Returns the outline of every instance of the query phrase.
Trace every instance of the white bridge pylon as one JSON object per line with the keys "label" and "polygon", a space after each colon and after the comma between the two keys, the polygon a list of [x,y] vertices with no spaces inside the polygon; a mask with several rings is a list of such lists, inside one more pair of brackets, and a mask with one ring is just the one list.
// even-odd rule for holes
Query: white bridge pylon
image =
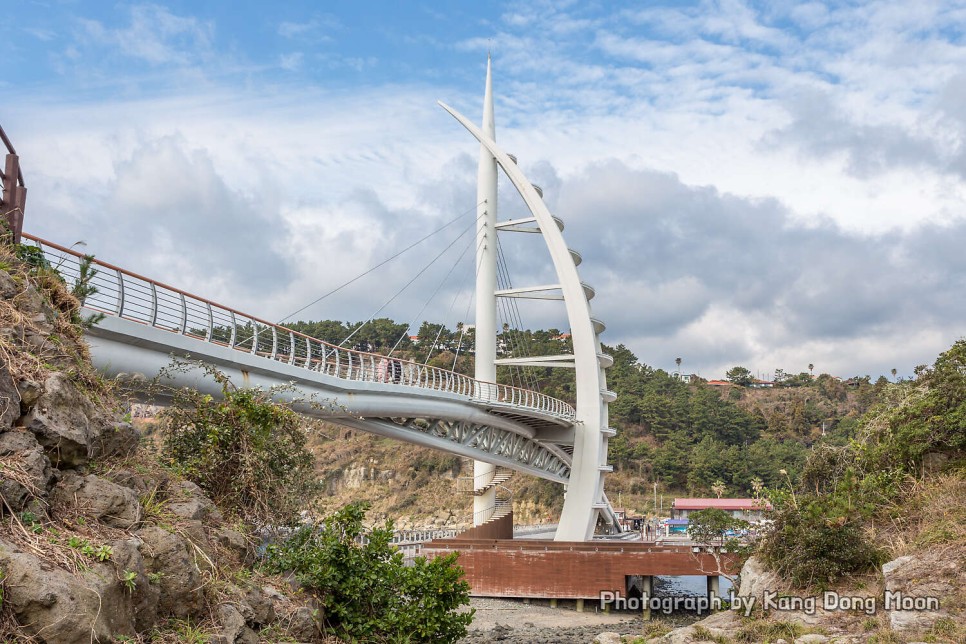
{"label": "white bridge pylon", "polygon": [[[606,388],[605,369],[613,363],[612,358],[602,352],[599,336],[605,325],[592,317],[589,300],[595,291],[580,280],[577,267],[580,255],[568,248],[562,235],[562,224],[547,208],[538,189],[528,180],[513,158],[496,144],[491,67],[488,59],[482,128],[476,126],[464,116],[444,103],[438,103],[481,143],[478,179],[478,257],[476,341],[476,377],[495,381],[496,363],[575,368],[576,378],[576,414],[572,448],[572,462],[562,515],[555,537],[559,541],[583,541],[591,539],[599,518],[618,531],[611,506],[604,493],[604,475],[612,469],[607,463],[608,439],[616,433],[608,425],[608,406],[617,396]],[[520,360],[497,360],[495,348],[496,297],[532,297],[542,299],[562,299],[565,304],[574,350],[574,355],[537,357]],[[512,232],[534,222],[549,252],[559,283],[503,292],[496,291],[496,234],[500,230]],[[515,220],[502,226],[497,221],[497,164],[520,194],[532,216],[532,220]],[[485,477],[491,470],[486,463],[478,463],[475,469],[476,478]]]}

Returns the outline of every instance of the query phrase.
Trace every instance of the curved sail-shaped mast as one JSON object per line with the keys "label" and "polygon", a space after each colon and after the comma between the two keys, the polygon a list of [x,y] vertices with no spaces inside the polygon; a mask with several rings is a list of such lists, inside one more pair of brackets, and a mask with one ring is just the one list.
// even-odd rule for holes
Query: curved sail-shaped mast
{"label": "curved sail-shaped mast", "polygon": [[[613,360],[602,353],[599,336],[605,325],[592,317],[589,299],[593,296],[593,289],[580,281],[576,266],[580,256],[567,248],[558,220],[548,210],[537,187],[530,182],[511,157],[496,144],[490,64],[488,60],[483,127],[477,127],[464,116],[444,103],[438,103],[469,131],[482,145],[478,178],[478,253],[476,353],[476,376],[478,380],[496,380],[496,234],[498,226],[496,218],[497,165],[501,168],[520,194],[533,217],[549,251],[559,283],[552,287],[560,290],[564,300],[573,340],[573,366],[576,372],[576,422],[572,468],[560,522],[555,539],[559,541],[582,541],[591,539],[601,511],[610,509],[603,490],[604,476],[611,468],[606,464],[608,440],[615,432],[608,427],[608,405],[616,396],[606,388],[605,370]],[[473,472],[485,478],[493,466],[478,463]],[[476,499],[482,508],[489,501]]]}

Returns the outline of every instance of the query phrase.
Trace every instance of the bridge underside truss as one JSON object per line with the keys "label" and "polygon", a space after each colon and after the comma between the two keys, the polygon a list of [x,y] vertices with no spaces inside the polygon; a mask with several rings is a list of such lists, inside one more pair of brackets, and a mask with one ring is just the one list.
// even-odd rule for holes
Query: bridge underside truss
{"label": "bridge underside truss", "polygon": [[525,473],[566,484],[570,475],[570,456],[555,446],[537,442],[527,437],[507,430],[471,422],[421,418],[344,418],[332,418],[333,422],[365,431],[440,449],[500,465]]}

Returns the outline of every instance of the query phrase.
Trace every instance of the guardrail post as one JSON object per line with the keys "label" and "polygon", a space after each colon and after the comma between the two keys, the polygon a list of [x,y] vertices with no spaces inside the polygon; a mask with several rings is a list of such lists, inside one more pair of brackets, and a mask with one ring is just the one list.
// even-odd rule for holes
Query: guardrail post
{"label": "guardrail post", "polygon": [[184,293],[180,293],[181,309],[181,315],[180,332],[183,336],[186,332],[187,322],[187,307],[185,295]]}
{"label": "guardrail post", "polygon": [[230,313],[231,328],[229,342],[229,348],[235,348],[237,332],[236,320],[235,315],[232,310]]}
{"label": "guardrail post", "polygon": [[157,322],[158,302],[156,285],[152,282],[150,282],[151,292],[151,307],[150,326],[155,327]]}
{"label": "guardrail post", "polygon": [[213,316],[212,307],[210,303],[206,303],[207,309],[208,319],[208,323],[206,335],[205,339],[208,343],[212,340],[213,334]]}
{"label": "guardrail post", "polygon": [[122,317],[125,301],[125,294],[123,274],[120,270],[115,271],[118,285],[118,300],[115,309],[115,313],[118,317]]}

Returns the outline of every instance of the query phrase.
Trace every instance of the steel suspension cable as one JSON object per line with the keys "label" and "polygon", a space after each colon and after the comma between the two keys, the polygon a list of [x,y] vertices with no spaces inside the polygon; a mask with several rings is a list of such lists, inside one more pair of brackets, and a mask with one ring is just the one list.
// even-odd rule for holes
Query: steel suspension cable
{"label": "steel suspension cable", "polygon": [[366,321],[351,332],[338,346],[342,346],[363,328],[367,325],[381,312],[410,286],[427,270],[447,252],[469,231],[475,227],[475,220],[471,224],[464,228],[462,232],[428,263],[411,279],[388,300],[373,313]]}
{"label": "steel suspension cable", "polygon": [[475,210],[484,202],[481,202],[471,209],[466,210],[458,216],[397,253],[370,268],[364,272],[326,293],[312,302],[293,312],[283,317],[278,323],[280,324],[297,314],[307,309],[365,276],[395,259],[436,234],[463,218],[467,214]]}
{"label": "steel suspension cable", "polygon": [[[411,318],[406,328],[403,333],[390,350],[388,355],[392,355],[402,342],[409,334],[414,324],[421,316],[423,312],[432,298],[431,298],[425,302],[423,306],[417,314]],[[460,259],[464,256],[471,243],[469,241],[460,256]],[[450,270],[450,274],[459,261],[459,258],[456,263]],[[481,239],[477,245],[477,249],[482,242]]]}
{"label": "steel suspension cable", "polygon": [[[520,330],[521,336],[517,343],[517,348],[522,344],[523,356],[532,357],[532,349],[529,336],[524,327],[518,305],[515,299],[509,298],[503,298],[512,300],[507,303],[507,309],[511,324]],[[502,277],[508,289],[512,288],[512,282],[502,246],[498,241],[497,247],[498,253],[498,269],[502,270]],[[533,369],[520,366],[521,380],[529,380],[528,385],[532,390],[539,391],[539,384]]]}

